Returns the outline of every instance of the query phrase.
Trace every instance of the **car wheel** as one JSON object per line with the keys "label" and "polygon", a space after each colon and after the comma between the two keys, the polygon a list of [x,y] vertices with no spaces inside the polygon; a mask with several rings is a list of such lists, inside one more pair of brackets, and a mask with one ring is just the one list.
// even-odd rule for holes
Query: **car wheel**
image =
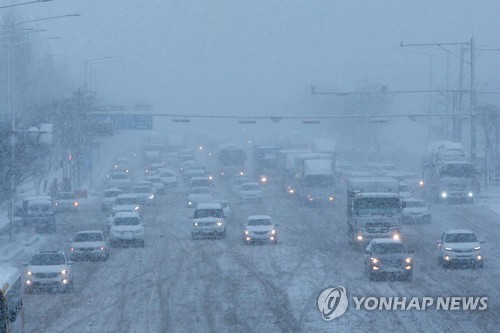
{"label": "car wheel", "polygon": [[413,272],[408,272],[410,273],[406,273],[404,277],[405,280],[408,281],[412,281],[413,279]]}
{"label": "car wheel", "polygon": [[375,279],[376,279],[374,274],[372,273],[368,273],[369,280],[371,281],[375,281]]}
{"label": "car wheel", "polygon": [[225,231],[221,234],[220,235],[220,239],[224,239],[226,236],[226,232]]}

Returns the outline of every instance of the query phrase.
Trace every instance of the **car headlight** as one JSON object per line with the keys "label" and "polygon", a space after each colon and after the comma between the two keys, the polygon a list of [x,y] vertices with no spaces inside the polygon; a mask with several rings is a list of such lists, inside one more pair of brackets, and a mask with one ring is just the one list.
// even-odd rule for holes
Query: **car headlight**
{"label": "car headlight", "polygon": [[480,245],[479,247],[475,247],[474,250],[480,250],[481,249]]}
{"label": "car headlight", "polygon": [[443,248],[447,251],[453,251],[453,249],[449,247],[448,247]]}
{"label": "car headlight", "polygon": [[72,246],[70,249],[70,251],[74,251],[75,250]]}
{"label": "car headlight", "polygon": [[221,227],[223,224],[223,222],[222,221],[218,221],[216,222],[217,226]]}
{"label": "car headlight", "polygon": [[246,229],[244,232],[245,235],[248,235],[249,233],[248,229],[247,231]]}
{"label": "car headlight", "polygon": [[62,275],[65,275],[69,272],[65,269],[64,269],[60,271],[61,276]]}
{"label": "car headlight", "polygon": [[275,235],[276,234],[276,230],[274,229],[272,229],[271,232],[271,234]]}
{"label": "car headlight", "polygon": [[133,209],[136,211],[137,211],[141,208],[138,206],[137,206]]}
{"label": "car headlight", "polygon": [[154,199],[154,195],[152,193],[149,197],[149,199]]}
{"label": "car headlight", "polygon": [[409,257],[405,259],[405,262],[409,264],[410,262],[411,264],[412,259],[413,258]]}
{"label": "car headlight", "polygon": [[31,271],[27,271],[26,274],[28,276],[32,276],[33,274],[33,272]]}
{"label": "car headlight", "polygon": [[379,263],[379,259],[377,258],[371,258],[371,262],[372,264],[376,264]]}
{"label": "car headlight", "polygon": [[442,192],[441,195],[441,196],[443,199],[447,197],[447,193],[446,192]]}
{"label": "car headlight", "polygon": [[468,197],[473,197],[473,193],[471,192],[469,192],[468,195]]}
{"label": "car headlight", "polygon": [[188,205],[191,206],[192,204],[192,202],[190,201],[188,201]]}
{"label": "car headlight", "polygon": [[199,225],[197,224],[199,223],[195,222],[194,221],[193,226],[197,227]]}
{"label": "car headlight", "polygon": [[101,248],[100,246],[100,250],[103,251],[106,249],[103,245]]}
{"label": "car headlight", "polygon": [[400,236],[399,233],[394,233],[392,237],[394,240],[400,240]]}

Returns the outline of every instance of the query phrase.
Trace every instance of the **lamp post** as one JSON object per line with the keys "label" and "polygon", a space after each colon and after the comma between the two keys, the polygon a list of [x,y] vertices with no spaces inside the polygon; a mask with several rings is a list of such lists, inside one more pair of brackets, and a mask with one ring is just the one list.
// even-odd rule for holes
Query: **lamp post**
{"label": "lamp post", "polygon": [[123,59],[123,57],[121,56],[103,56],[105,57],[101,57],[88,60],[84,61],[84,67],[83,72],[84,70],[83,76],[84,74],[84,89],[86,90],[90,90],[93,88],[92,75],[92,65],[96,63],[102,62],[115,61],[119,61]]}

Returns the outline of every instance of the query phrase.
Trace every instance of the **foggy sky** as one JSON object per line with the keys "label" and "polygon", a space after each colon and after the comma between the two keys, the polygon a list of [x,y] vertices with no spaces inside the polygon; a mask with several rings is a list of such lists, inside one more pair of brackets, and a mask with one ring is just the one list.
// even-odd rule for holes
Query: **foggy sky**
{"label": "foggy sky", "polygon": [[[94,88],[102,93],[148,99],[158,112],[179,111],[190,113],[286,114],[290,112],[307,113],[312,106],[319,105],[308,88],[313,85],[319,90],[350,90],[373,84],[385,84],[391,89],[429,89],[430,57],[433,53],[433,86],[446,87],[446,52],[437,48],[400,48],[399,43],[468,42],[473,34],[479,46],[499,47],[500,1],[349,1],[279,1],[259,0],[245,1],[229,0],[193,1],[141,0],[53,0],[53,2],[16,7],[18,19],[33,19],[77,12],[82,16],[42,22],[32,25],[47,30],[46,37],[61,36],[61,40],[46,42],[47,52],[85,60],[108,56],[122,56],[124,60],[92,64]],[[498,52],[484,52],[478,57],[477,88],[499,91],[499,80],[493,76],[498,72]],[[58,58],[62,65],[72,70],[75,83],[81,80],[81,62]],[[452,55],[449,61],[451,88],[455,88],[458,75],[458,59]],[[412,106],[417,110],[424,102]],[[312,110],[317,113],[327,113],[322,110]],[[458,54],[457,48],[452,48],[453,53]]]}

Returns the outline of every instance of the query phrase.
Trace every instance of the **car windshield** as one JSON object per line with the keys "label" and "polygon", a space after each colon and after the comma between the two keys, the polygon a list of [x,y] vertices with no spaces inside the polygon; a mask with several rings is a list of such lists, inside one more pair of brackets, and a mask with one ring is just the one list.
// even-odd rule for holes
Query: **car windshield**
{"label": "car windshield", "polygon": [[172,173],[168,172],[163,172],[159,175],[162,177],[173,177],[174,175]]}
{"label": "car windshield", "polygon": [[425,207],[427,206],[425,202],[423,201],[410,201],[406,202],[406,208],[412,208]]}
{"label": "car windshield", "polygon": [[116,174],[112,176],[112,179],[115,180],[124,180],[128,179],[128,176],[125,174]]}
{"label": "car windshield", "polygon": [[190,194],[209,194],[210,192],[211,191],[207,188],[203,187],[195,187],[197,188],[193,188],[190,190]]}
{"label": "car windshield", "polygon": [[107,191],[105,192],[104,193],[104,197],[107,198],[112,198],[117,196],[121,194],[123,192],[121,191]]}
{"label": "car windshield", "polygon": [[94,233],[78,233],[75,237],[74,242],[90,242],[103,241],[103,235],[100,233],[92,232]]}
{"label": "car windshield", "polygon": [[139,225],[140,223],[140,222],[139,218],[135,217],[119,217],[114,219],[114,225],[116,226],[120,226]]}
{"label": "car windshield", "polygon": [[61,200],[62,199],[75,199],[76,197],[74,193],[65,192],[61,193],[61,192],[56,194],[55,199]]}
{"label": "car windshield", "polygon": [[48,203],[46,204],[30,204],[29,209],[30,212],[47,212],[51,210],[52,206],[52,205]]}
{"label": "car windshield", "polygon": [[395,243],[391,243],[383,244],[385,243],[380,243],[378,244],[374,244],[371,249],[372,254],[373,253],[380,254],[391,254],[402,253],[406,253],[406,250],[403,244]]}
{"label": "car windshield", "polygon": [[32,257],[29,263],[31,265],[64,265],[66,264],[66,260],[64,255],[56,253],[46,253],[42,254],[37,254]]}
{"label": "car windshield", "polygon": [[144,186],[140,186],[142,187],[135,187],[134,189],[134,193],[150,193],[151,191],[150,187]]}
{"label": "car windshield", "polygon": [[257,184],[244,184],[241,189],[244,191],[256,191],[260,190],[260,186]]}
{"label": "car windshield", "polygon": [[452,233],[451,234],[447,234],[445,240],[446,243],[463,243],[476,242],[478,241],[474,233]]}
{"label": "car windshield", "polygon": [[197,209],[194,214],[194,218],[198,218],[215,217],[223,217],[223,213],[221,209]]}
{"label": "car windshield", "polygon": [[247,223],[248,226],[267,226],[272,225],[272,220],[268,219],[249,219]]}
{"label": "car windshield", "polygon": [[137,198],[134,198],[128,197],[126,198],[116,198],[114,202],[114,204],[119,205],[133,205],[138,204]]}
{"label": "car windshield", "polygon": [[400,213],[400,203],[399,198],[392,198],[376,197],[374,198],[364,198],[360,199],[355,202],[355,209],[358,215],[391,215],[395,214]]}

